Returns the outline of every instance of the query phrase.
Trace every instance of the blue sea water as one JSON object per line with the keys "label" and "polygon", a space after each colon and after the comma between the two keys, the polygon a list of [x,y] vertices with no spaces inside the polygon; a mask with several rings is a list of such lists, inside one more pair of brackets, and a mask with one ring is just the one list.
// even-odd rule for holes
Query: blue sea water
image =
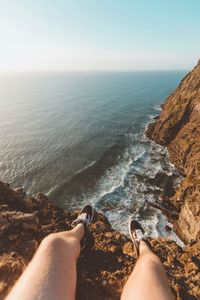
{"label": "blue sea water", "polygon": [[159,192],[164,186],[156,184],[156,176],[163,174],[168,178],[176,171],[173,165],[169,162],[166,149],[148,140],[144,134],[147,125],[155,115],[159,114],[160,105],[179,82],[184,75],[185,71],[151,71],[141,72],[85,72],[0,74],[0,170],[1,180],[11,183],[14,187],[23,186],[26,191],[33,193],[40,191],[46,193],[52,200],[56,204],[67,209],[81,206],[86,203],[91,203],[98,209],[105,213],[114,227],[126,232],[128,218],[133,217],[139,220],[152,236],[166,236],[165,226],[168,222],[165,216],[158,210],[148,206],[145,200],[154,201],[159,200]]}

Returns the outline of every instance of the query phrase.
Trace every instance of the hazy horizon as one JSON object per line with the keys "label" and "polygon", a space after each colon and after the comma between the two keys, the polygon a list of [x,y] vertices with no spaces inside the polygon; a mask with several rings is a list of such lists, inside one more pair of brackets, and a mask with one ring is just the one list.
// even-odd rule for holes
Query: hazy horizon
{"label": "hazy horizon", "polygon": [[0,72],[50,72],[83,71],[122,71],[189,70],[198,62],[200,51],[200,40],[197,39],[200,27],[199,11],[200,7],[200,1],[194,0],[185,4],[180,0],[166,2],[162,1],[139,0],[126,0],[122,2],[112,0],[108,2],[104,0],[100,1],[78,0],[74,2],[67,0],[59,0],[55,3],[45,0],[40,3],[30,0],[0,1],[0,31],[1,35],[0,46]]}
{"label": "hazy horizon", "polygon": [[26,74],[45,73],[53,73],[51,74],[58,73],[102,73],[121,73],[148,72],[177,72],[181,71],[186,72],[188,72],[192,69],[188,69],[182,68],[184,69],[134,69],[127,70],[119,69],[113,70],[115,69],[96,69],[90,70],[84,69],[76,70],[72,69],[66,70],[0,70],[0,74],[17,74],[15,73]]}

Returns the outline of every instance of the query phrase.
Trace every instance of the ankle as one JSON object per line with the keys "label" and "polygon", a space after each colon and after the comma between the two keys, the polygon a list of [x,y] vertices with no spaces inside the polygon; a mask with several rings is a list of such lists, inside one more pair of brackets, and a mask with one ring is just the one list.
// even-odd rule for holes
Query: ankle
{"label": "ankle", "polygon": [[142,240],[141,239],[139,246],[139,252],[140,256],[141,256],[148,253],[152,253],[151,249],[150,248],[147,244],[146,241]]}
{"label": "ankle", "polygon": [[78,224],[77,223],[76,227],[75,227],[70,231],[71,235],[72,233],[74,237],[77,238],[77,239],[79,242],[83,239],[85,231],[84,224],[82,223]]}

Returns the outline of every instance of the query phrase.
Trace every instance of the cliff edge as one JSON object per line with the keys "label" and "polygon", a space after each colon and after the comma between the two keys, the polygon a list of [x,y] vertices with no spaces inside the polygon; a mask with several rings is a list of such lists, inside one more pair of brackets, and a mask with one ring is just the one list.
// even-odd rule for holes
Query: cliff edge
{"label": "cliff edge", "polygon": [[[53,206],[44,194],[39,193],[34,197],[27,197],[23,189],[19,188],[14,190],[7,184],[0,182],[0,288],[0,300],[4,298],[12,287],[34,254],[42,239],[50,233],[71,229],[70,223],[77,217],[78,211],[66,211],[60,208]],[[132,243],[128,237],[114,230],[111,226],[106,218],[101,213],[95,212],[94,221],[90,228],[93,236],[94,242],[83,251],[77,265],[78,274],[77,293],[77,299],[85,300],[93,300],[94,298],[98,300],[119,299],[123,287],[135,264],[136,260],[132,247]],[[198,286],[199,278],[197,253],[191,253],[187,248],[184,250],[178,246],[173,241],[164,239],[149,239],[153,250],[161,259],[167,272],[171,289],[177,299],[191,300],[198,299],[200,289]]]}
{"label": "cliff edge", "polygon": [[177,88],[167,99],[165,103],[162,106],[162,111],[159,117],[154,123],[150,124],[145,135],[157,143],[167,146],[170,155],[170,159],[175,166],[182,171],[184,178],[176,192],[170,200],[179,214],[178,220],[175,223],[179,236],[189,245],[194,248],[200,249],[200,163],[200,59],[199,62],[191,72],[186,75]]}

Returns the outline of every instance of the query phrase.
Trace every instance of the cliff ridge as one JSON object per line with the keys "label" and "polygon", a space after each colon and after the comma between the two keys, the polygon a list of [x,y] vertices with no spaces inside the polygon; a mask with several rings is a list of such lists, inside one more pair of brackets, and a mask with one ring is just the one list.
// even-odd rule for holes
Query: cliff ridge
{"label": "cliff ridge", "polygon": [[176,192],[170,200],[176,208],[179,214],[179,218],[175,224],[179,235],[187,244],[200,249],[199,239],[200,237],[200,59],[192,71],[187,74],[174,92],[170,95],[162,106],[162,110],[160,116],[154,123],[150,124],[145,135],[157,143],[167,146],[170,155],[170,159],[175,166],[182,171],[184,178]]}

